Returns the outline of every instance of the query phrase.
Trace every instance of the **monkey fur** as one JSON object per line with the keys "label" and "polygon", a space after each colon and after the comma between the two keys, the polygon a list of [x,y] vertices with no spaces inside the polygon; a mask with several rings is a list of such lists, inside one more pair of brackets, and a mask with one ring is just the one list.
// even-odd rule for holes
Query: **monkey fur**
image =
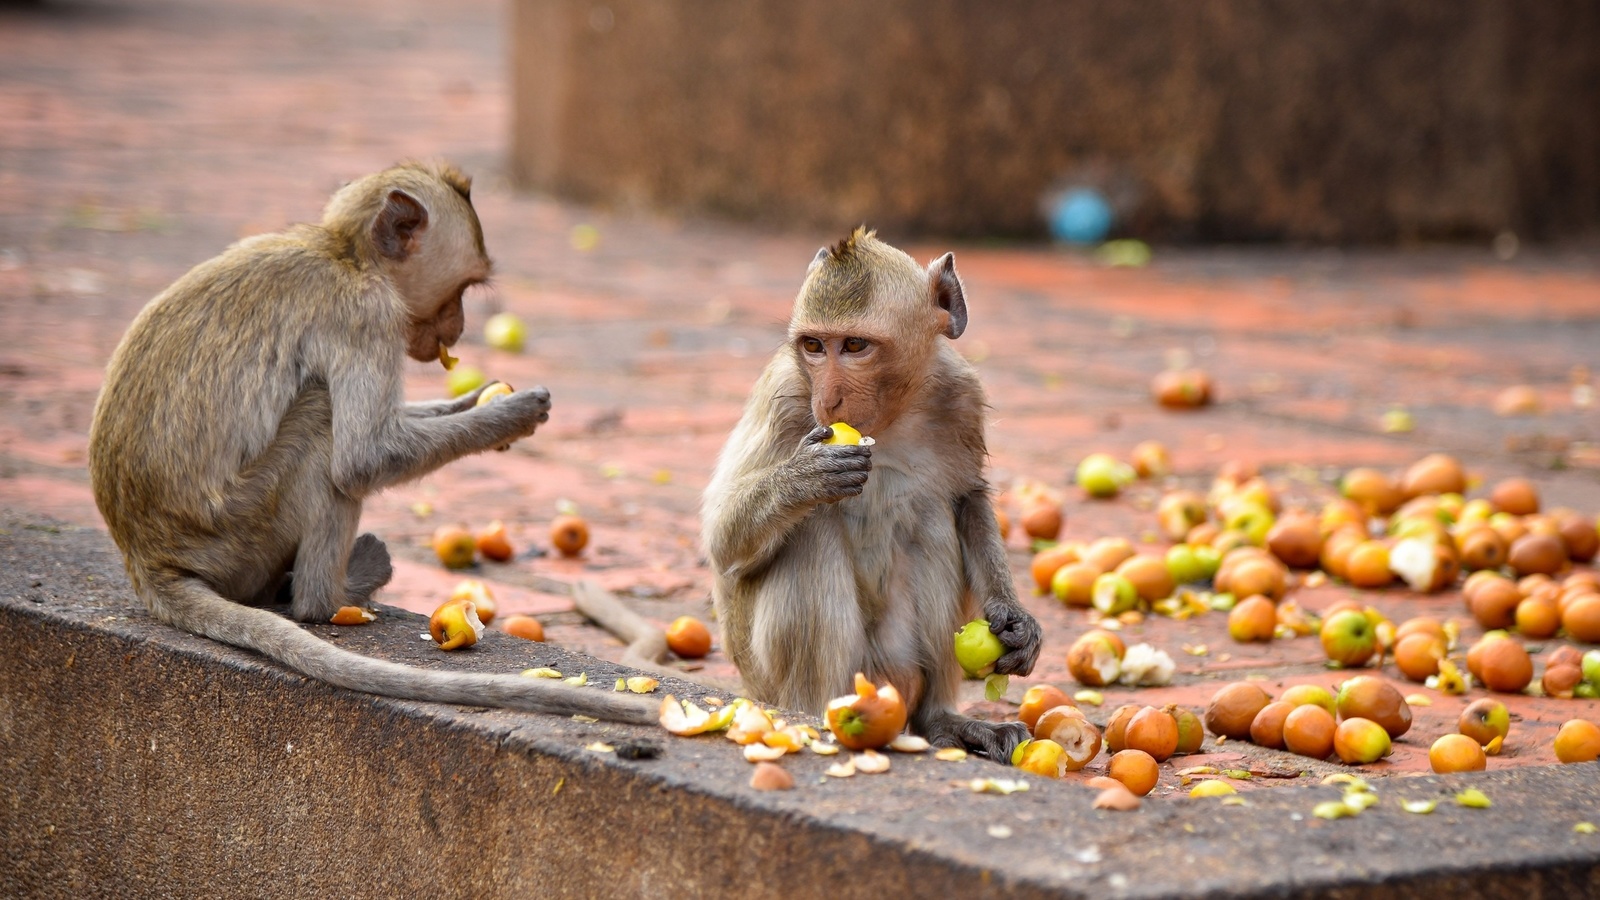
{"label": "monkey fur", "polygon": [[[952,347],[968,321],[965,295],[950,253],[924,267],[860,228],[850,238],[817,252],[795,303],[787,346],[777,352],[761,376],[719,458],[702,504],[703,543],[714,575],[713,598],[725,646],[754,696],[817,713],[833,697],[850,692],[854,672],[895,685],[908,705],[910,728],[938,745],[961,746],[1003,761],[1027,732],[1022,723],[990,724],[955,712],[961,671],[953,652],[953,634],[981,611],[1007,651],[995,668],[1004,674],[1028,674],[1040,650],[1041,629],[1018,601],[985,477],[985,399],[976,372]],[[872,446],[826,445],[832,422],[844,422],[876,440]]]}
{"label": "monkey fur", "polygon": [[311,677],[343,687],[396,697],[653,723],[656,713],[640,698],[578,689],[548,680],[424,670],[365,657],[333,646],[264,606],[287,590],[293,619],[325,623],[341,605],[363,605],[392,575],[389,553],[375,535],[356,535],[364,498],[391,485],[417,478],[461,456],[490,450],[530,435],[548,418],[549,396],[544,387],[518,391],[476,408],[476,392],[454,400],[407,404],[402,397],[403,357],[432,362],[463,332],[463,291],[487,279],[491,268],[466,176],[448,166],[410,163],[352,182],[330,198],[320,222],[242,241],[177,280],[138,315],[111,359],[90,431],[89,464],[94,495],[135,589],[154,617],[186,631],[258,652]]}

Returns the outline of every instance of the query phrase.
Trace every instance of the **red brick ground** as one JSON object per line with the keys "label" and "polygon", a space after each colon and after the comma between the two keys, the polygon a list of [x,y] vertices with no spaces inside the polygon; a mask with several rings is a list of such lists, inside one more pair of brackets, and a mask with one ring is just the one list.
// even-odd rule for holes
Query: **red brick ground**
{"label": "red brick ground", "polygon": [[[472,322],[505,308],[527,320],[533,337],[521,356],[490,351],[472,331],[458,355],[515,384],[545,383],[556,398],[552,424],[511,452],[468,459],[369,503],[365,526],[388,540],[400,563],[385,601],[427,612],[458,578],[432,561],[426,538],[439,523],[505,520],[523,554],[513,564],[482,567],[508,610],[540,614],[554,639],[613,657],[618,643],[580,623],[558,583],[594,577],[657,621],[706,610],[707,572],[697,553],[696,507],[715,455],[765,357],[780,341],[788,303],[815,248],[839,234],[776,234],[574,205],[511,192],[502,174],[508,112],[501,5],[481,0],[450,5],[359,0],[333,15],[311,1],[164,2],[0,8],[0,437],[0,506],[95,524],[83,461],[89,416],[105,360],[136,310],[160,288],[234,239],[312,217],[339,182],[407,156],[449,156],[477,174],[476,197],[499,270],[496,286],[469,299]],[[1095,449],[1124,454],[1141,439],[1160,438],[1171,448],[1181,483],[1203,487],[1223,460],[1258,462],[1293,502],[1314,503],[1349,466],[1399,467],[1434,448],[1455,452],[1485,481],[1519,473],[1535,478],[1549,504],[1600,512],[1600,421],[1574,399],[1574,367],[1600,365],[1600,255],[1591,248],[1527,250],[1508,263],[1479,248],[1363,252],[1269,249],[1166,250],[1145,271],[1113,270],[1044,246],[953,246],[970,295],[973,323],[960,344],[980,366],[992,400],[993,481],[1002,487],[1024,476],[1063,486],[1076,460]],[[1335,682],[1311,638],[1248,649],[1229,642],[1218,614],[1182,623],[1150,621],[1127,632],[1171,650],[1183,674],[1170,689],[1108,692],[1107,701],[1203,703],[1220,680],[1261,675],[1270,689],[1295,681]],[[1565,717],[1600,715],[1592,702],[1507,697],[1521,718],[1497,766],[1550,761],[1549,733]],[[1116,502],[1069,501],[1068,538],[1150,532],[1155,487],[1142,486]],[[1192,415],[1163,412],[1147,399],[1147,380],[1172,360],[1191,360],[1214,373],[1221,403]],[[1033,679],[1065,685],[1064,650],[1086,621],[1044,598],[1028,599],[1047,630],[1048,647]],[[579,562],[539,556],[550,516],[569,500],[591,520],[594,544]],[[1385,770],[1417,770],[1464,700],[1436,696]],[[1361,596],[1397,619],[1420,611],[1465,616],[1458,593],[1426,598],[1393,589]],[[1503,419],[1489,410],[1498,391],[1521,382],[1539,389],[1543,413]],[[407,392],[420,399],[444,390],[439,368],[411,364]],[[1379,419],[1397,405],[1415,417],[1414,432],[1385,435]],[[1297,593],[1312,610],[1359,591],[1333,586]],[[598,228],[599,246],[580,252],[570,239],[575,225]],[[928,240],[901,242],[920,259],[953,247]],[[1026,551],[1013,537],[1019,585],[1026,579]],[[1209,645],[1205,658],[1182,653],[1182,643]],[[714,652],[707,669],[726,674],[728,662]]]}

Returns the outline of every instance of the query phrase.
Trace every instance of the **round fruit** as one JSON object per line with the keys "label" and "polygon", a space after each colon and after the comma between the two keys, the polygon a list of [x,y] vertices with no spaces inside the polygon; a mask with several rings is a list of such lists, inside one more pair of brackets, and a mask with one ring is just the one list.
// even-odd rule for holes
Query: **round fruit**
{"label": "round fruit", "polygon": [[710,652],[712,645],[712,636],[707,626],[695,617],[684,615],[672,621],[666,631],[666,640],[670,651],[681,658],[692,659],[704,657]]}
{"label": "round fruit", "polygon": [[1428,756],[1433,772],[1443,774],[1470,771],[1483,771],[1486,767],[1486,757],[1482,746],[1469,737],[1459,734],[1445,734],[1436,740],[1430,748]]}
{"label": "round fruit", "polygon": [[994,664],[1005,654],[1005,647],[997,636],[991,631],[989,622],[985,619],[977,619],[965,624],[954,636],[954,653],[959,664],[969,679],[985,677],[994,671]]}
{"label": "round fruit", "polygon": [[829,426],[831,434],[822,442],[828,445],[856,446],[861,444],[862,438],[860,431],[844,422],[835,422]]}
{"label": "round fruit", "polygon": [[1151,554],[1136,554],[1118,565],[1114,572],[1122,576],[1132,583],[1139,597],[1151,602],[1172,596],[1175,586],[1173,578],[1168,571],[1164,558]]}
{"label": "round fruit", "polygon": [[1297,708],[1294,704],[1279,700],[1268,704],[1260,710],[1252,722],[1250,730],[1250,740],[1257,745],[1274,749],[1282,749],[1284,745],[1284,730],[1285,722],[1290,712]]}
{"label": "round fruit", "polygon": [[1557,759],[1563,763],[1591,762],[1600,757],[1600,726],[1587,720],[1575,719],[1562,724],[1554,741],[1554,749]]}
{"label": "round fruit", "polygon": [[1204,713],[1204,724],[1212,733],[1232,739],[1248,739],[1254,718],[1270,701],[1268,694],[1258,685],[1248,682],[1235,682],[1220,689],[1213,695]]}
{"label": "round fruit", "polygon": [[1371,676],[1358,676],[1341,684],[1337,698],[1338,713],[1341,719],[1361,718],[1376,722],[1394,739],[1408,732],[1412,724],[1411,708],[1397,688],[1385,678]]}
{"label": "round fruit", "polygon": [[1291,752],[1316,759],[1325,759],[1333,753],[1336,724],[1334,716],[1321,706],[1314,704],[1302,704],[1291,709],[1284,720],[1282,728],[1283,746]]}
{"label": "round fruit", "polygon": [[1038,593],[1043,594],[1051,591],[1052,580],[1058,570],[1067,565],[1078,561],[1080,549],[1076,544],[1059,544],[1044,549],[1035,554],[1030,563],[1030,571]]}
{"label": "round fruit", "polygon": [[1091,605],[1105,616],[1115,616],[1136,609],[1140,600],[1137,588],[1128,578],[1114,572],[1108,572],[1096,578],[1091,588]]}
{"label": "round fruit", "polygon": [[430,618],[429,629],[432,638],[442,650],[454,650],[472,646],[480,639],[484,628],[473,603],[469,600],[454,600],[445,603],[436,609]]}
{"label": "round fruit", "polygon": [[1475,620],[1486,629],[1502,629],[1511,627],[1515,623],[1516,609],[1522,600],[1522,595],[1515,584],[1507,579],[1498,578],[1481,582],[1471,596],[1469,607]]}
{"label": "round fruit", "polygon": [[515,553],[508,537],[504,524],[497,519],[475,537],[476,551],[485,558],[498,562],[505,562],[510,560]]}
{"label": "round fruit", "polygon": [[1429,616],[1418,616],[1406,620],[1397,627],[1394,637],[1397,642],[1414,633],[1429,634],[1441,640],[1445,639],[1445,631],[1442,623],[1439,619]]}
{"label": "round fruit", "polygon": [[1081,710],[1071,706],[1060,706],[1046,711],[1039,719],[1034,730],[1035,739],[1051,740],[1060,745],[1065,753],[1065,771],[1079,771],[1097,756],[1102,745],[1102,736],[1098,729],[1085,718]]}
{"label": "round fruit", "polygon": [[1548,534],[1528,533],[1512,541],[1508,554],[1508,565],[1520,576],[1531,574],[1552,574],[1560,570],[1567,562],[1566,549],[1559,538]]}
{"label": "round fruit", "polygon": [[1013,765],[1018,769],[1049,778],[1061,778],[1068,771],[1066,754],[1062,746],[1050,739],[1035,739],[1018,746]]}
{"label": "round fruit", "polygon": [[1334,737],[1334,751],[1345,764],[1368,764],[1389,755],[1392,750],[1391,737],[1381,725],[1366,719],[1357,717],[1343,720],[1336,727]]}
{"label": "round fruit", "polygon": [[1277,608],[1269,599],[1259,595],[1254,595],[1246,598],[1235,605],[1228,615],[1228,631],[1233,640],[1241,642],[1272,641],[1277,625]]}
{"label": "round fruit", "polygon": [[1142,709],[1142,704],[1123,704],[1116,709],[1108,720],[1104,735],[1107,747],[1113,754],[1126,748],[1125,735],[1127,726],[1132,717]]}
{"label": "round fruit", "polygon": [[589,541],[589,530],[585,519],[575,515],[562,515],[552,521],[550,538],[552,546],[564,557],[574,557],[580,554]]}
{"label": "round fruit", "polygon": [[1561,613],[1558,601],[1548,596],[1533,596],[1521,601],[1515,611],[1515,626],[1520,633],[1531,638],[1542,639],[1554,636],[1561,627]]}
{"label": "round fruit", "polygon": [[1460,463],[1448,454],[1436,453],[1425,457],[1408,468],[1401,480],[1401,490],[1408,498],[1431,494],[1464,493],[1467,485],[1466,474]]}
{"label": "round fruit", "polygon": [[1368,516],[1385,516],[1393,512],[1403,502],[1404,497],[1399,488],[1382,472],[1368,467],[1349,470],[1341,481],[1341,493],[1361,506]]}
{"label": "round fruit", "polygon": [[1579,666],[1567,664],[1548,667],[1541,679],[1541,686],[1547,696],[1562,698],[1571,698],[1577,685],[1583,681],[1583,673]]}
{"label": "round fruit", "polygon": [[1443,640],[1433,634],[1414,632],[1399,639],[1394,648],[1394,660],[1397,668],[1405,678],[1415,682],[1424,682],[1427,678],[1437,674],[1439,670],[1439,661],[1445,657],[1446,649]]}
{"label": "round fruit", "polygon": [[1503,739],[1508,735],[1510,727],[1510,714],[1505,704],[1497,699],[1485,697],[1470,703],[1463,711],[1458,720],[1458,732],[1486,746],[1497,738]]}
{"label": "round fruit", "polygon": [[1029,687],[1025,693],[1018,711],[1018,719],[1029,728],[1030,733],[1041,715],[1046,711],[1058,706],[1074,706],[1073,702],[1064,692],[1052,685],[1041,684]]}
{"label": "round fruit", "polygon": [[1323,536],[1316,519],[1305,513],[1289,513],[1279,519],[1266,534],[1266,547],[1284,564],[1293,568],[1313,568],[1317,565],[1323,542]]}
{"label": "round fruit", "polygon": [[492,592],[483,581],[476,579],[465,579],[456,585],[449,597],[449,601],[466,600],[472,602],[476,610],[480,622],[485,625],[490,624],[496,616],[498,607]]}
{"label": "round fruit", "polygon": [[1158,441],[1148,440],[1136,445],[1131,452],[1130,461],[1137,475],[1141,478],[1160,478],[1170,473],[1172,468],[1170,454],[1165,445]]}
{"label": "round fruit", "polygon": [[446,374],[446,390],[453,397],[459,397],[469,393],[485,383],[486,377],[482,370],[472,365],[458,365]]}
{"label": "round fruit", "polygon": [[545,638],[543,626],[536,619],[531,616],[519,614],[507,617],[502,622],[501,627],[504,632],[512,636],[528,640],[543,642]]}
{"label": "round fruit", "polygon": [[523,349],[527,329],[518,317],[508,312],[501,312],[490,317],[485,321],[484,330],[486,344],[496,349],[516,353]]}
{"label": "round fruit", "polygon": [[1540,503],[1537,488],[1525,478],[1511,478],[1497,483],[1491,491],[1488,499],[1496,511],[1520,516],[1538,513]]}
{"label": "round fruit", "polygon": [[1352,668],[1362,666],[1375,655],[1377,648],[1376,633],[1371,620],[1362,612],[1355,610],[1345,610],[1325,618],[1320,631],[1320,640],[1327,658],[1343,666]]}
{"label": "round fruit", "polygon": [[1042,540],[1053,540],[1057,538],[1065,521],[1060,505],[1053,500],[1042,498],[1038,498],[1024,506],[1020,520],[1021,527],[1032,538]]}
{"label": "round fruit", "polygon": [[827,726],[841,745],[848,749],[857,751],[880,748],[891,742],[904,728],[907,717],[906,707],[896,688],[891,683],[876,687],[858,672],[855,677],[855,693],[837,698],[828,703],[825,715]]}
{"label": "round fruit", "polygon": [[1392,582],[1393,576],[1389,563],[1389,547],[1382,542],[1375,540],[1366,540],[1352,548],[1345,564],[1345,578],[1352,585],[1359,588],[1375,589],[1386,586]]}
{"label": "round fruit", "polygon": [[1069,649],[1067,659],[1069,673],[1080,683],[1090,687],[1098,687],[1115,682],[1121,671],[1121,660],[1126,647],[1118,636],[1106,631],[1097,629],[1086,633],[1078,638]]}
{"label": "round fruit", "polygon": [[504,382],[497,381],[480,390],[475,403],[475,407],[482,407],[500,398],[514,393],[513,387]]}
{"label": "round fruit", "polygon": [[457,525],[444,525],[435,530],[432,537],[432,547],[441,563],[448,568],[456,569],[470,567],[475,560],[476,548],[476,538],[466,529]]}
{"label": "round fruit", "polygon": [[1126,538],[1116,537],[1106,537],[1095,540],[1086,547],[1081,556],[1081,561],[1094,566],[1101,572],[1112,572],[1125,560],[1135,555],[1135,548]]}
{"label": "round fruit", "polygon": [[1279,698],[1296,706],[1307,705],[1315,705],[1324,709],[1331,715],[1337,715],[1337,705],[1335,696],[1327,689],[1317,684],[1299,684],[1288,687]]}
{"label": "round fruit", "polygon": [[1584,594],[1576,597],[1570,601],[1562,615],[1562,625],[1573,639],[1587,643],[1600,643],[1600,594]]}
{"label": "round fruit", "polygon": [[1239,596],[1261,595],[1274,602],[1281,600],[1287,588],[1287,572],[1282,563],[1271,557],[1264,556],[1260,558],[1247,558],[1238,563],[1231,571],[1228,590]]}
{"label": "round fruit", "polygon": [[1125,749],[1112,755],[1108,764],[1108,775],[1120,783],[1136,796],[1145,796],[1157,785],[1159,777],[1159,764],[1149,753],[1136,749]]}
{"label": "round fruit", "polygon": [[1157,505],[1156,515],[1160,530],[1170,540],[1175,542],[1184,541],[1192,529],[1206,522],[1207,512],[1204,498],[1196,492],[1187,490],[1177,490],[1163,495]]}
{"label": "round fruit", "polygon": [[1474,572],[1482,570],[1497,569],[1506,564],[1509,547],[1505,540],[1492,528],[1484,525],[1473,527],[1461,535],[1457,541],[1460,553],[1460,562],[1463,569]]}
{"label": "round fruit", "polygon": [[[1545,662],[1548,667],[1553,667],[1561,665],[1567,665],[1582,666],[1585,653],[1572,645],[1562,645],[1557,647],[1545,658]],[[1596,652],[1597,658],[1600,656],[1600,652]],[[1600,657],[1596,661],[1600,663]]]}
{"label": "round fruit", "polygon": [[1050,589],[1051,593],[1066,605],[1074,607],[1088,608],[1092,606],[1094,581],[1103,573],[1096,566],[1083,562],[1074,562],[1062,566],[1053,574]]}
{"label": "round fruit", "polygon": [[1105,453],[1094,453],[1084,458],[1076,468],[1075,483],[1093,498],[1106,499],[1116,496],[1124,486],[1133,481],[1136,475],[1132,467]]}
{"label": "round fruit", "polygon": [[1482,645],[1479,676],[1486,687],[1491,690],[1508,693],[1521,692],[1533,679],[1533,665],[1528,653],[1519,642],[1509,639],[1485,640]]}
{"label": "round fruit", "polygon": [[1168,759],[1176,752],[1178,741],[1177,725],[1173,717],[1160,709],[1147,706],[1135,713],[1126,726],[1124,740],[1127,748],[1145,751],[1158,762]]}
{"label": "round fruit", "polygon": [[1191,409],[1201,407],[1211,402],[1212,394],[1211,380],[1205,372],[1197,369],[1163,371],[1151,381],[1151,392],[1160,405],[1169,409]]}
{"label": "round fruit", "polygon": [[1179,740],[1176,752],[1180,754],[1194,753],[1200,750],[1204,737],[1204,727],[1198,715],[1189,709],[1171,703],[1161,709],[1169,715],[1172,716],[1178,727]]}

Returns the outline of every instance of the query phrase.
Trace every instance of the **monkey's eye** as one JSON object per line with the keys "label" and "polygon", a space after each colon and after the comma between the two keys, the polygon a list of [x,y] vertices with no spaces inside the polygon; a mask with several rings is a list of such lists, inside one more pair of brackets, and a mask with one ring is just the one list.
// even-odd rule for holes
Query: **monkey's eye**
{"label": "monkey's eye", "polygon": [[869,345],[868,341],[864,339],[855,337],[845,338],[843,345],[843,350],[847,353],[859,353],[867,349]]}
{"label": "monkey's eye", "polygon": [[819,354],[823,353],[825,349],[822,341],[813,337],[805,337],[801,343],[802,349],[809,354]]}

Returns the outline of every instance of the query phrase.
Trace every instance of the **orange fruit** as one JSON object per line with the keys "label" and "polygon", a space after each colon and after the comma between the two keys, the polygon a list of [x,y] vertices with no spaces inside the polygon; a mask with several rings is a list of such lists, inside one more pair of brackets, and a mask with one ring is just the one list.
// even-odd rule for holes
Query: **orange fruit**
{"label": "orange fruit", "polygon": [[1589,762],[1600,758],[1600,726],[1587,720],[1575,719],[1562,724],[1554,741],[1554,750],[1559,762],[1566,763]]}
{"label": "orange fruit", "polygon": [[1241,642],[1269,641],[1273,639],[1277,625],[1277,607],[1268,599],[1260,595],[1252,595],[1237,603],[1228,615],[1228,631],[1233,640]]}
{"label": "orange fruit", "polygon": [[1108,721],[1104,734],[1104,738],[1107,748],[1113,753],[1126,749],[1125,734],[1127,726],[1132,717],[1144,707],[1142,705],[1129,703],[1117,708]]}
{"label": "orange fruit", "polygon": [[1429,761],[1433,771],[1442,774],[1471,771],[1480,771],[1486,769],[1486,756],[1482,746],[1470,737],[1460,734],[1445,734],[1434,742],[1428,753]]}
{"label": "orange fruit", "polygon": [[1019,522],[1024,531],[1032,538],[1044,540],[1053,540],[1057,538],[1064,522],[1060,504],[1053,500],[1045,497],[1037,497],[1024,506]]}
{"label": "orange fruit", "polygon": [[1176,752],[1178,741],[1178,730],[1176,721],[1171,715],[1158,708],[1148,706],[1141,709],[1128,721],[1124,735],[1124,743],[1128,749],[1142,750],[1158,762],[1168,759]]}
{"label": "orange fruit", "polygon": [[1107,774],[1137,796],[1145,796],[1155,787],[1159,778],[1159,766],[1155,758],[1142,750],[1134,749],[1124,749],[1113,754],[1109,760]]}
{"label": "orange fruit", "polygon": [[1051,580],[1059,569],[1068,564],[1078,562],[1078,555],[1081,548],[1075,544],[1060,544],[1043,549],[1034,555],[1030,564],[1030,572],[1034,580],[1037,593],[1042,594],[1051,592]]}
{"label": "orange fruit", "polygon": [[1399,639],[1394,648],[1394,662],[1403,676],[1414,682],[1422,682],[1439,671],[1439,661],[1446,656],[1445,641],[1431,633],[1413,632]]}
{"label": "orange fruit", "polygon": [[1094,582],[1103,572],[1092,564],[1084,562],[1073,562],[1060,567],[1053,575],[1050,590],[1059,600],[1068,606],[1086,608],[1092,605]]}
{"label": "orange fruit", "polygon": [[712,637],[706,625],[695,617],[689,616],[680,616],[671,623],[666,631],[666,638],[669,649],[676,655],[683,658],[700,658],[705,656],[711,651]]}
{"label": "orange fruit", "polygon": [[1212,733],[1232,739],[1248,739],[1254,718],[1270,701],[1269,695],[1259,686],[1250,682],[1236,682],[1220,688],[1209,701],[1203,716],[1205,725]]}
{"label": "orange fruit", "polygon": [[1087,546],[1079,559],[1096,567],[1101,572],[1111,572],[1125,560],[1135,555],[1135,548],[1126,538],[1116,537],[1106,537],[1095,540]]}
{"label": "orange fruit", "polygon": [[1436,453],[1422,458],[1407,469],[1401,479],[1400,487],[1403,494],[1408,497],[1451,493],[1458,494],[1465,493],[1467,484],[1466,473],[1458,460],[1446,454]]}
{"label": "orange fruit", "polygon": [[1333,752],[1336,724],[1334,716],[1324,707],[1316,704],[1302,704],[1291,709],[1283,723],[1282,732],[1284,747],[1294,753],[1316,759],[1325,759]]}
{"label": "orange fruit", "polygon": [[1284,725],[1288,714],[1298,707],[1292,703],[1280,700],[1269,703],[1258,712],[1251,725],[1250,732],[1250,740],[1257,745],[1274,749],[1282,749],[1284,745]]}
{"label": "orange fruit", "polygon": [[1521,692],[1533,679],[1533,665],[1528,653],[1519,642],[1507,638],[1480,641],[1479,674],[1484,686],[1493,691],[1512,693]]}
{"label": "orange fruit", "polygon": [[432,547],[441,563],[448,568],[456,569],[470,567],[475,560],[476,550],[476,539],[467,529],[458,525],[443,525],[434,531],[431,542]]}
{"label": "orange fruit", "polygon": [[1516,609],[1523,597],[1515,584],[1505,578],[1483,581],[1473,593],[1469,605],[1474,618],[1486,629],[1505,629],[1515,624]]}
{"label": "orange fruit", "polygon": [[1561,614],[1559,605],[1556,600],[1548,596],[1533,596],[1521,601],[1515,609],[1515,624],[1518,631],[1527,637],[1543,639],[1554,636],[1561,627]]}
{"label": "orange fruit", "polygon": [[521,614],[509,616],[503,620],[501,627],[507,634],[523,639],[542,642],[545,638],[543,627],[539,621],[530,616]]}
{"label": "orange fruit", "polygon": [[1028,727],[1031,732],[1040,717],[1044,712],[1057,706],[1071,706],[1075,705],[1068,695],[1053,685],[1040,684],[1029,687],[1025,693],[1018,711],[1018,719]]}
{"label": "orange fruit", "polygon": [[1537,513],[1540,505],[1537,488],[1525,478],[1510,478],[1496,484],[1491,491],[1488,500],[1497,511],[1519,516]]}
{"label": "orange fruit", "polygon": [[1577,665],[1567,664],[1553,665],[1548,666],[1540,681],[1546,696],[1570,699],[1577,685],[1583,681],[1582,669]]}
{"label": "orange fruit", "polygon": [[1361,505],[1368,516],[1386,516],[1400,506],[1404,499],[1401,489],[1383,473],[1373,468],[1357,468],[1349,471],[1341,481],[1341,494]]}
{"label": "orange fruit", "polygon": [[1600,643],[1600,594],[1588,594],[1575,597],[1569,602],[1562,616],[1562,625],[1573,639],[1587,643]]}
{"label": "orange fruit", "polygon": [[1266,541],[1267,547],[1281,562],[1290,567],[1303,569],[1316,567],[1323,544],[1323,536],[1317,519],[1307,512],[1290,512],[1279,519],[1267,533]]}
{"label": "orange fruit", "polygon": [[1355,546],[1350,552],[1345,564],[1345,580],[1355,587],[1372,589],[1384,587],[1391,583],[1394,577],[1389,565],[1389,547],[1382,542],[1375,540],[1366,540]]}
{"label": "orange fruit", "polygon": [[1442,640],[1445,636],[1443,624],[1439,619],[1429,616],[1420,616],[1408,619],[1399,625],[1395,630],[1394,638],[1397,643],[1409,635],[1415,633],[1429,634]]}
{"label": "orange fruit", "polygon": [[562,515],[553,520],[551,526],[551,544],[562,556],[574,557],[580,554],[589,541],[589,531],[586,521],[577,515]]}
{"label": "orange fruit", "polygon": [[1287,588],[1287,570],[1281,562],[1267,554],[1256,557],[1246,557],[1231,570],[1227,590],[1239,596],[1261,595],[1274,602],[1282,598]]}
{"label": "orange fruit", "polygon": [[1512,541],[1508,552],[1507,563],[1519,576],[1531,574],[1554,574],[1569,562],[1565,548],[1560,538],[1548,534],[1528,533]]}
{"label": "orange fruit", "polygon": [[475,540],[477,552],[485,558],[498,562],[505,562],[510,560],[515,553],[509,540],[504,524],[496,519],[485,529],[477,534]]}
{"label": "orange fruit", "polygon": [[1116,567],[1115,572],[1130,580],[1141,598],[1147,601],[1155,601],[1171,597],[1176,586],[1163,557],[1152,554],[1137,554],[1125,560]]}
{"label": "orange fruit", "polygon": [[1464,532],[1457,540],[1462,568],[1472,572],[1496,569],[1506,564],[1509,547],[1507,543],[1495,529],[1485,525],[1478,525]]}

